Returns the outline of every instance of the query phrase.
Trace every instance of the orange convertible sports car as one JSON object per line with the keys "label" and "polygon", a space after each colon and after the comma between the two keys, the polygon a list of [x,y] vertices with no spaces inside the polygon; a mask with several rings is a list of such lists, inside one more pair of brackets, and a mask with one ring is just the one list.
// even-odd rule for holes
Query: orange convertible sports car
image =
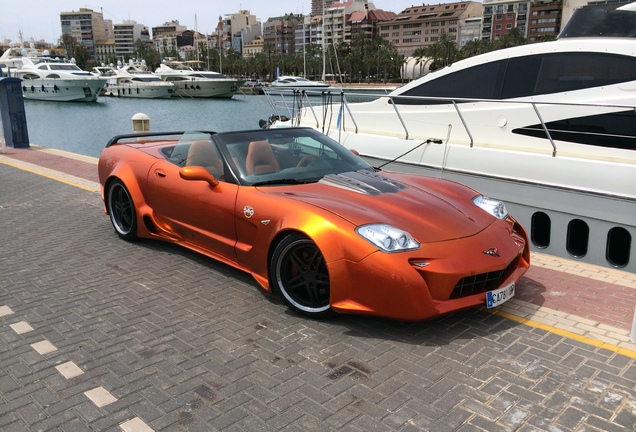
{"label": "orange convertible sports car", "polygon": [[377,170],[324,134],[309,128],[289,128],[218,133],[202,132],[145,133],[113,137],[99,159],[99,176],[105,208],[118,235],[127,240],[143,237],[174,242],[252,274],[264,290],[277,294],[294,311],[318,318],[331,312],[374,315],[412,322],[471,307],[499,305],[514,296],[515,284],[529,267],[529,250],[526,232],[507,212],[503,203],[483,196],[468,187],[443,179]]}

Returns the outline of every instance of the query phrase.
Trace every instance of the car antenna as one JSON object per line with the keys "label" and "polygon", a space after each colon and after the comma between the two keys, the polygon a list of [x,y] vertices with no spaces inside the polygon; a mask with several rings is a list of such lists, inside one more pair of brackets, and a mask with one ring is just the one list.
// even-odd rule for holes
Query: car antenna
{"label": "car antenna", "polygon": [[391,160],[388,161],[381,165],[376,167],[376,169],[380,169],[385,166],[396,161],[411,152],[417,149],[422,146],[422,145],[431,143],[438,144],[442,144],[443,142],[441,139],[437,138],[428,138],[427,140],[410,149],[404,153]]}

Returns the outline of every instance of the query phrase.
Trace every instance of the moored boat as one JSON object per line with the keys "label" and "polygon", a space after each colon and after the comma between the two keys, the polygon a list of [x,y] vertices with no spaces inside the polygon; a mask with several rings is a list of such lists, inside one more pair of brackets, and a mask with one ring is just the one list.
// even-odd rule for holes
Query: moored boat
{"label": "moored boat", "polygon": [[174,92],[175,86],[173,83],[164,81],[158,76],[145,69],[144,65],[135,65],[132,61],[124,66],[118,64],[118,68],[105,66],[94,68],[94,71],[101,74],[101,76],[107,78],[107,82],[104,88],[104,95],[129,98],[170,98]]}
{"label": "moored boat", "polygon": [[209,71],[200,71],[196,70],[182,62],[172,62],[172,67],[165,63],[160,65],[155,72],[163,80],[174,84],[175,87],[173,96],[187,98],[232,98],[244,81],[228,77],[217,72]]}
{"label": "moored boat", "polygon": [[264,89],[266,93],[271,95],[290,94],[296,91],[301,91],[305,90],[314,91],[320,91],[329,89],[330,85],[324,82],[312,81],[303,77],[289,76],[281,76],[272,82],[270,86]]}
{"label": "moored boat", "polygon": [[25,99],[53,101],[86,101],[91,102],[97,100],[102,89],[106,82],[105,78],[98,77],[88,72],[81,70],[74,62],[66,62],[58,59],[40,58],[37,64],[27,57],[22,58],[23,65],[15,71],[15,76],[23,80],[22,85],[23,95]]}

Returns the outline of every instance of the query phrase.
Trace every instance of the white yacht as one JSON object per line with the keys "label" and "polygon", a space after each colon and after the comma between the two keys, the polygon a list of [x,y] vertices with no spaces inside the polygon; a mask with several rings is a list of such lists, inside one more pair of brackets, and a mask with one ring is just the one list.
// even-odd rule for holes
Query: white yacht
{"label": "white yacht", "polygon": [[289,76],[281,76],[271,83],[271,86],[264,90],[269,94],[276,95],[283,93],[291,93],[294,91],[308,90],[315,91],[327,90],[330,86],[323,82],[312,81],[303,77]]}
{"label": "white yacht", "polygon": [[636,273],[636,39],[636,2],[614,10],[587,8],[577,10],[557,41],[527,45],[492,52],[464,60],[414,81],[375,101],[355,104],[343,102],[314,107],[309,100],[286,105],[303,109],[284,112],[278,107],[269,123],[274,127],[309,125],[319,129],[359,153],[373,164],[395,170],[418,172],[455,180],[504,201],[529,232],[535,250]]}
{"label": "white yacht", "polygon": [[23,80],[22,85],[23,95],[25,99],[56,101],[96,101],[102,89],[106,82],[105,78],[98,77],[82,70],[72,62],[65,62],[59,59],[41,58],[36,65],[30,58],[22,57],[23,66],[15,71],[15,76]]}
{"label": "white yacht", "polygon": [[49,56],[49,51],[41,51],[36,49],[32,46],[26,47],[21,44],[20,46],[10,47],[3,52],[2,56],[0,56],[0,71],[2,72],[2,76],[6,76],[13,75],[17,69],[21,68],[23,64],[22,59],[23,57],[27,57],[33,60],[38,57],[43,56]]}
{"label": "white yacht", "polygon": [[217,72],[209,71],[200,71],[196,70],[182,62],[180,63],[173,63],[174,68],[165,63],[160,65],[155,72],[162,80],[175,84],[173,96],[185,98],[232,98],[244,81],[228,77]]}
{"label": "white yacht", "polygon": [[107,79],[107,82],[104,88],[104,95],[127,98],[170,98],[174,92],[175,86],[172,82],[163,81],[159,76],[149,71],[145,68],[145,64],[136,64],[131,60],[129,64],[122,66],[120,63],[116,68],[111,66],[102,66],[93,68],[94,72]]}

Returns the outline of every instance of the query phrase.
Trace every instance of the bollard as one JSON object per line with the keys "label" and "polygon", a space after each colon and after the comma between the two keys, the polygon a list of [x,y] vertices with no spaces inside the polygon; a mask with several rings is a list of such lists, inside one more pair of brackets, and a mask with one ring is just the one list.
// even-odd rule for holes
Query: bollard
{"label": "bollard", "polygon": [[142,113],[138,113],[133,115],[132,119],[133,127],[133,132],[150,132],[150,119],[146,114]]}

